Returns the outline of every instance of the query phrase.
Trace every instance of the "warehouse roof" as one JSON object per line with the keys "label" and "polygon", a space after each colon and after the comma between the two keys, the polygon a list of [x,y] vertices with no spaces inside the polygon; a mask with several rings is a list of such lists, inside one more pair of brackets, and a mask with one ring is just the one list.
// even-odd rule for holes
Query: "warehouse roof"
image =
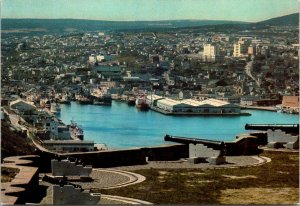
{"label": "warehouse roof", "polygon": [[164,99],[158,100],[159,103],[164,104],[170,106],[172,106],[177,105],[182,103],[179,101],[168,98],[166,98]]}
{"label": "warehouse roof", "polygon": [[227,105],[231,103],[224,101],[216,99],[214,99],[210,98],[212,99],[207,99],[201,102],[204,104],[207,104],[218,107],[221,106]]}
{"label": "warehouse roof", "polygon": [[158,95],[152,94],[154,95],[147,95],[147,99],[151,100],[151,98],[153,102],[154,101],[160,99],[164,99],[164,97]]}
{"label": "warehouse roof", "polygon": [[202,105],[202,102],[192,99],[184,99],[186,100],[182,100],[181,103],[187,104],[193,106],[198,106]]}

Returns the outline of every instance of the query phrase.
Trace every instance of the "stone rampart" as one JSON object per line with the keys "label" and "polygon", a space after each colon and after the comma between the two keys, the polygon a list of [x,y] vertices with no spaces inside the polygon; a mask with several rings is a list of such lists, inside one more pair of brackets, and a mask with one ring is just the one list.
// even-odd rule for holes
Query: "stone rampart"
{"label": "stone rampart", "polygon": [[34,202],[34,198],[38,196],[39,190],[39,184],[38,167],[31,167],[34,158],[37,158],[37,156],[29,155],[31,156],[17,156],[5,158],[3,162],[5,162],[0,166],[5,167],[16,168],[20,170],[16,175],[11,182],[8,182],[2,185],[1,192],[1,204],[13,205],[14,204],[24,204],[30,202]]}
{"label": "stone rampart", "polygon": [[92,166],[84,166],[81,164],[76,164],[76,162],[72,162],[67,159],[65,159],[60,161],[53,159],[55,160],[51,160],[52,175],[55,176],[76,176],[89,177],[92,171]]}

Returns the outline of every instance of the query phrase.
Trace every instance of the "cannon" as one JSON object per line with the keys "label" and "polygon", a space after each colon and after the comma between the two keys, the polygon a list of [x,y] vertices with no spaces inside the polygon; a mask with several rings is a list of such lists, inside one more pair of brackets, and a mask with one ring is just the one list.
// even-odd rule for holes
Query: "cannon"
{"label": "cannon", "polygon": [[168,135],[167,133],[164,138],[165,141],[169,141],[178,143],[189,144],[202,144],[208,147],[216,150],[220,150],[224,151],[225,149],[225,144],[223,141],[211,140],[204,139],[192,138],[183,137]]}
{"label": "cannon", "polygon": [[287,133],[298,134],[299,134],[299,124],[246,124],[245,127],[246,130],[261,130],[266,131],[270,129],[274,131],[279,129]]}

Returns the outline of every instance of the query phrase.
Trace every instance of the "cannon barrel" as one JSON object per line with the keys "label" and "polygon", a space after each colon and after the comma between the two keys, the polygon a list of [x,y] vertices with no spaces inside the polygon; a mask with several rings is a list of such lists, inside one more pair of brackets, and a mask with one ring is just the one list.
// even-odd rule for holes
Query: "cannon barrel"
{"label": "cannon barrel", "polygon": [[223,150],[225,147],[225,145],[223,141],[209,140],[205,139],[191,138],[168,135],[167,133],[164,138],[165,141],[169,141],[178,143],[189,144],[202,144],[208,147],[219,150]]}
{"label": "cannon barrel", "polygon": [[269,129],[274,130],[279,129],[287,133],[294,133],[299,134],[299,124],[246,124],[245,127],[246,130],[263,130],[265,131]]}

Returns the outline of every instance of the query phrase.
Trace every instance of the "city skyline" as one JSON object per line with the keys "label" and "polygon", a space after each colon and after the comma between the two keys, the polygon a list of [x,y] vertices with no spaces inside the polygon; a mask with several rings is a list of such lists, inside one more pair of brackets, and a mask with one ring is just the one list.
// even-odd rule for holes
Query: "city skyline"
{"label": "city skyline", "polygon": [[249,1],[243,0],[203,0],[199,1],[193,0],[137,0],[89,0],[85,1],[77,0],[54,0],[56,1],[36,0],[1,0],[1,18],[25,18],[48,19],[79,19],[100,20],[123,21],[148,21],[171,20],[228,20],[233,21],[256,22],[266,20],[272,18],[299,12],[299,4],[298,0],[253,0]]}

